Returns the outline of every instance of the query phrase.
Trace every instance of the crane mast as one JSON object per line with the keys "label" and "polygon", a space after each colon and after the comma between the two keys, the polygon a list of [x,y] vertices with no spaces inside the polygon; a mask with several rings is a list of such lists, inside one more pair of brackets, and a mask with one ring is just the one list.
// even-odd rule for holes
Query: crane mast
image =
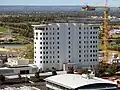
{"label": "crane mast", "polygon": [[103,30],[102,32],[103,36],[102,34],[103,38],[102,36],[103,40],[103,46],[104,56],[103,63],[107,63],[108,61],[108,7],[105,7],[104,12],[104,17]]}
{"label": "crane mast", "polygon": [[104,8],[104,20],[102,34],[102,38],[103,42],[102,40],[103,46],[104,57],[102,61],[103,63],[107,63],[108,61],[108,24],[109,20],[108,19],[109,9],[107,5],[108,1],[109,0],[106,0],[106,2],[105,6],[89,6],[87,5],[83,7],[82,8],[83,11],[89,10],[92,11],[90,10],[95,10],[95,8]]}

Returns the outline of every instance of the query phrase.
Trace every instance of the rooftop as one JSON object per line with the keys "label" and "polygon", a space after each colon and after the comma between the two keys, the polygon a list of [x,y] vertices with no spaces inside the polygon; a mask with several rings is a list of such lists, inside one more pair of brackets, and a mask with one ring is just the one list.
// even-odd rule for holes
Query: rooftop
{"label": "rooftop", "polygon": [[75,89],[79,87],[85,86],[86,85],[103,83],[115,84],[116,86],[116,83],[99,78],[95,77],[94,77],[90,79],[89,79],[84,76],[77,74],[62,74],[60,75],[52,76],[45,79],[47,81],[58,85],[66,87],[70,89]]}
{"label": "rooftop", "polygon": [[23,86],[19,87],[7,87],[1,90],[41,90],[35,87],[27,86],[26,86]]}
{"label": "rooftop", "polygon": [[70,25],[68,24],[80,25],[87,25],[92,26],[101,25],[99,24],[91,24],[79,23],[48,23],[50,24],[46,24],[34,25],[31,26],[35,27],[41,27],[50,26],[54,24],[57,24],[59,27],[59,24],[63,24]]}

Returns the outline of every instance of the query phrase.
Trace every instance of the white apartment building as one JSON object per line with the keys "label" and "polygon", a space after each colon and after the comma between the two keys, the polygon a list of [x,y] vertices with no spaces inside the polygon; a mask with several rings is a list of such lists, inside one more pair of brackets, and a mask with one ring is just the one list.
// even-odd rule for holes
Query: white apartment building
{"label": "white apartment building", "polygon": [[39,68],[40,69],[45,70],[49,69],[49,70],[53,67],[59,70],[63,69],[63,64],[66,63],[72,63],[77,64],[78,67],[85,67],[89,68],[94,67],[98,64],[98,39],[99,25],[88,24],[74,23],[51,23],[51,24],[33,25],[32,25],[34,29],[34,64],[38,66]]}

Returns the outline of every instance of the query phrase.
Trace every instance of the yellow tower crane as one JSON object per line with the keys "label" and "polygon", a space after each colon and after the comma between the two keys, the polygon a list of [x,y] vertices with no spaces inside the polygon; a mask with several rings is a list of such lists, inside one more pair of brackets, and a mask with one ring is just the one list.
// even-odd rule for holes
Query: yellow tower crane
{"label": "yellow tower crane", "polygon": [[108,24],[109,20],[108,19],[109,9],[107,5],[108,1],[109,0],[106,0],[106,5],[104,6],[89,6],[87,5],[82,7],[82,11],[92,11],[96,9],[94,8],[104,8],[104,18],[103,29],[102,34],[103,44],[104,58],[102,61],[103,63],[107,63],[108,61]]}

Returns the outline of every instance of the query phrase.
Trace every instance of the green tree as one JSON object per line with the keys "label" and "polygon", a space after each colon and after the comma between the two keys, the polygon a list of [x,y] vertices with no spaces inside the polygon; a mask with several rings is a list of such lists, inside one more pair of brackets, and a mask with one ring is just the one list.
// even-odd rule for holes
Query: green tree
{"label": "green tree", "polygon": [[0,75],[0,84],[3,84],[5,80],[5,76],[4,75]]}

